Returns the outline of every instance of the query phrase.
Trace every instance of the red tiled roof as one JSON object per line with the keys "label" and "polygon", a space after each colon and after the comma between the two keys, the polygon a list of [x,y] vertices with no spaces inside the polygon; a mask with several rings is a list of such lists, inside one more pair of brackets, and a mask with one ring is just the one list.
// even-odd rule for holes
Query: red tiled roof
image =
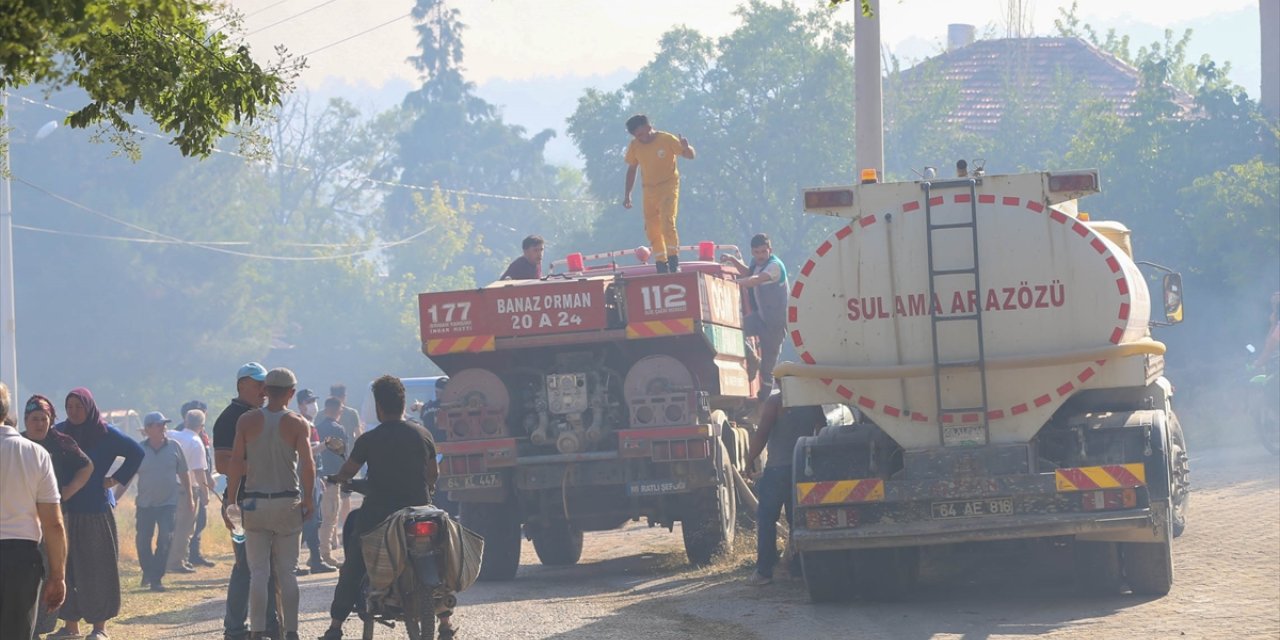
{"label": "red tiled roof", "polygon": [[[915,88],[940,82],[953,82],[959,84],[959,102],[946,119],[960,124],[963,129],[976,133],[989,133],[998,127],[1007,107],[1007,98],[1011,90],[1017,90],[1021,107],[1032,110],[1045,110],[1056,100],[1055,91],[1061,89],[1063,77],[1082,82],[1095,92],[1095,96],[1111,101],[1118,116],[1130,115],[1141,81],[1139,70],[1076,37],[1042,37],[981,40],[929,59],[901,73],[901,86],[905,96],[910,96]],[[1194,106],[1194,98],[1185,92],[1166,85],[1174,102],[1187,114]]]}

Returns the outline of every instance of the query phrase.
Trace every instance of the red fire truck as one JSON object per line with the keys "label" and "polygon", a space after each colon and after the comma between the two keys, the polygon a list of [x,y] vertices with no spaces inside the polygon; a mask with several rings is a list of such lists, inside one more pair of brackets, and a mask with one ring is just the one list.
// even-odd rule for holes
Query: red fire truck
{"label": "red fire truck", "polygon": [[512,579],[518,569],[522,530],[545,565],[571,565],[580,558],[584,531],[610,530],[640,518],[672,530],[679,521],[689,561],[704,565],[732,544],[736,511],[732,468],[740,468],[745,458],[749,430],[733,418],[747,414],[757,385],[748,375],[736,268],[716,262],[716,253],[737,248],[705,242],[680,250],[699,259],[683,261],[679,273],[660,274],[634,250],[570,256],[552,263],[551,274],[539,280],[495,282],[479,289],[426,293],[419,295],[422,351],[451,377],[437,419],[444,434],[439,488],[461,504],[462,522],[487,540],[482,580]]}

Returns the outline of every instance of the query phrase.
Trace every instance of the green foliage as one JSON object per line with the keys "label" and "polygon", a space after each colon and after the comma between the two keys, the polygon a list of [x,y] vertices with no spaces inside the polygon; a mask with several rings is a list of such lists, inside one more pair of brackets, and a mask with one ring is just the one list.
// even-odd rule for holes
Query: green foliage
{"label": "green foliage", "polygon": [[1280,166],[1256,157],[1239,164],[1234,164],[1195,179],[1191,185],[1180,190],[1176,213],[1190,229],[1195,229],[1196,251],[1200,259],[1195,269],[1206,275],[1206,280],[1220,282],[1238,290],[1247,290],[1256,286],[1259,275],[1274,280],[1276,273],[1265,274],[1266,266],[1280,265],[1280,186]]}
{"label": "green foliage", "polygon": [[253,123],[279,103],[293,65],[285,58],[268,70],[254,62],[246,45],[233,43],[225,31],[215,31],[207,24],[213,19],[234,23],[235,16],[222,13],[209,3],[191,0],[3,0],[0,4],[0,88],[5,90],[36,84],[49,87],[78,86],[88,94],[89,102],[67,118],[67,124],[80,128],[102,124],[118,144],[135,157],[138,147],[128,116],[139,112],[147,114],[166,132],[173,135],[173,144],[186,156],[208,156],[220,139],[241,125]]}
{"label": "green foliage", "polygon": [[[381,240],[374,231],[385,190],[366,184],[360,173],[384,162],[402,118],[400,110],[369,116],[340,100],[312,109],[302,97],[285,105],[272,128],[275,162],[260,163],[221,153],[199,164],[178,161],[177,153],[152,140],[138,164],[103,163],[86,155],[74,131],[15,146],[15,175],[34,184],[52,187],[63,195],[141,227],[194,243],[144,244],[19,232],[16,256],[23,383],[27,389],[55,394],[82,384],[90,387],[106,406],[171,410],[188,397],[202,397],[215,406],[232,393],[231,372],[247,359],[296,369],[305,385],[317,388],[343,379],[359,402],[362,384],[385,372],[412,375],[432,370],[420,350],[415,295],[421,290],[474,287],[473,273],[458,262],[479,239],[468,224],[468,205],[429,191],[413,213],[414,235]],[[63,233],[127,235],[131,232],[17,184],[14,191],[16,224],[49,227]],[[15,125],[31,131],[44,113],[15,109]],[[388,275],[386,263],[399,259],[422,266],[412,275]],[[209,239],[246,241],[233,245],[201,243]]]}
{"label": "green foliage", "polygon": [[[545,161],[543,150],[555,131],[548,129],[529,136],[522,127],[506,124],[496,108],[473,94],[474,88],[462,75],[464,25],[458,10],[449,7],[444,0],[418,0],[413,13],[418,25],[420,54],[410,60],[423,75],[423,84],[404,99],[402,128],[397,132],[395,157],[389,158],[381,173],[414,185],[437,185],[451,190],[505,197],[472,197],[466,211],[470,221],[483,230],[485,239],[498,253],[481,250],[468,251],[459,257],[472,273],[496,276],[513,253],[518,253],[521,238],[538,232],[554,243],[554,236],[577,230],[565,220],[577,220],[580,226],[594,219],[594,210],[556,201],[576,198],[580,190],[573,179]],[[395,192],[387,199],[380,231],[387,236],[402,235],[416,228],[417,203],[409,192]],[[400,255],[391,261],[392,273],[405,274],[424,268],[436,268],[429,262],[405,262]]]}
{"label": "green foliage", "polygon": [[[802,11],[790,3],[775,4],[756,1],[744,4],[736,11],[742,23],[718,42],[687,28],[677,28],[663,35],[658,53],[627,85],[615,92],[587,91],[569,121],[569,132],[583,156],[592,191],[598,198],[618,204],[624,180],[623,154],[629,139],[622,124],[631,113],[647,113],[657,128],[685,135],[698,150],[698,159],[681,162],[682,187],[679,225],[682,237],[691,242],[704,239],[741,243],[758,231],[769,231],[780,254],[797,260],[821,231],[819,220],[795,215],[801,187],[850,180],[853,169],[851,26],[835,21],[827,9]],[[595,245],[614,249],[644,242],[638,208],[627,212],[616,205],[596,226]]]}

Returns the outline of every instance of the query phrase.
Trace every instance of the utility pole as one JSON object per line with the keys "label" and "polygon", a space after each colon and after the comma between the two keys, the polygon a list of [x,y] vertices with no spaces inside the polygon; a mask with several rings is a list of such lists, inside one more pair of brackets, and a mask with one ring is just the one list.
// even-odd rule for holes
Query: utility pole
{"label": "utility pole", "polygon": [[882,81],[880,69],[881,55],[880,25],[882,18],[878,0],[870,0],[869,4],[874,14],[871,18],[863,16],[860,6],[856,6],[854,59],[855,71],[855,149],[856,160],[855,178],[865,169],[875,169],[879,179],[883,181],[884,163]]}
{"label": "utility pole", "polygon": [[16,343],[16,321],[13,262],[11,181],[8,97],[7,91],[0,91],[0,108],[3,112],[3,120],[0,124],[0,149],[0,169],[4,173],[0,180],[0,380],[8,386],[13,397],[18,399]]}

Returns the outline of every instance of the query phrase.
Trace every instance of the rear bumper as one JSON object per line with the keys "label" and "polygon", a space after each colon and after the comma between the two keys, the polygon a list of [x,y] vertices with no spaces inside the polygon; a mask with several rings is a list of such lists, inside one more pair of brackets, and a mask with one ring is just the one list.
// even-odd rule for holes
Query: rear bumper
{"label": "rear bumper", "polygon": [[562,491],[595,487],[619,489],[629,498],[687,493],[717,484],[717,470],[714,455],[720,455],[716,444],[719,434],[710,424],[697,426],[623,430],[618,432],[619,449],[568,454],[516,455],[516,440],[459,442],[440,447],[445,457],[441,465],[442,473],[438,487],[448,491],[453,500],[490,499],[516,492]]}
{"label": "rear bumper", "polygon": [[934,545],[1061,536],[1075,536],[1101,540],[1120,540],[1138,542],[1157,542],[1155,519],[1151,507],[1120,512],[1060,514],[1010,517],[994,522],[989,519],[925,521],[873,525],[850,529],[816,530],[798,528],[792,533],[796,548],[801,551],[841,550]]}
{"label": "rear bumper", "polygon": [[1132,464],[1060,469],[1050,473],[916,480],[856,480],[805,482],[798,478],[795,487],[796,516],[793,537],[798,550],[806,551],[934,545],[1072,535],[1081,539],[1155,543],[1163,533],[1165,501],[1152,498],[1141,464]]}

